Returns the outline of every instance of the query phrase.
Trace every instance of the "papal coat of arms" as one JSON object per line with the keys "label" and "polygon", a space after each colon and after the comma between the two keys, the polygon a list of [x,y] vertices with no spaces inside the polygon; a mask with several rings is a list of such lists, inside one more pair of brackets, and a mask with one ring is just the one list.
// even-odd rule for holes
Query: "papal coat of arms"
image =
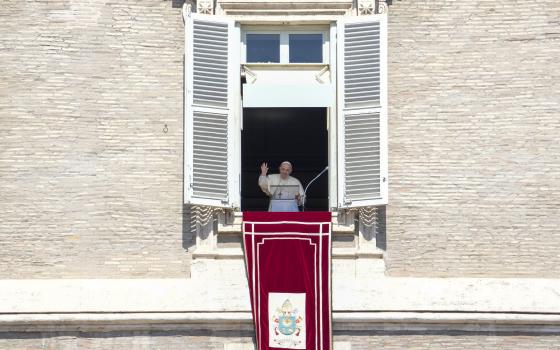
{"label": "papal coat of arms", "polygon": [[290,349],[305,349],[305,293],[269,293],[269,346]]}
{"label": "papal coat of arms", "polygon": [[298,310],[295,308],[293,306],[289,299],[286,299],[282,305],[282,307],[277,309],[277,316],[274,320],[275,326],[275,332],[278,336],[278,332],[279,332],[285,335],[290,335],[295,334],[295,336],[299,336],[301,329],[299,326],[303,318],[297,314]]}

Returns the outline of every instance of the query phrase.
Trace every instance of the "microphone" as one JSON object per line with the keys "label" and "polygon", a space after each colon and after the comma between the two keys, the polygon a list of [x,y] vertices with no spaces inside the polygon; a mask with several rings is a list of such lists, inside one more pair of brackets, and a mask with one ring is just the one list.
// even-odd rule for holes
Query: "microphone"
{"label": "microphone", "polygon": [[302,211],[305,211],[305,207],[306,195],[307,190],[312,183],[316,180],[324,173],[328,170],[328,166],[326,166],[323,170],[308,183],[304,190],[304,197],[302,201]]}

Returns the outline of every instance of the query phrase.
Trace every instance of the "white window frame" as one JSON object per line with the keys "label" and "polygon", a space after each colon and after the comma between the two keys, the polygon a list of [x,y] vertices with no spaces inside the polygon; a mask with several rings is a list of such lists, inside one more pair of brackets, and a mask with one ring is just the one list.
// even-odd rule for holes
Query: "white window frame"
{"label": "white window frame", "polygon": [[[279,33],[281,38],[280,65],[310,65],[315,64],[330,65],[331,72],[338,72],[340,51],[339,46],[344,44],[342,38],[337,38],[338,26],[339,21],[333,21],[329,24],[306,25],[296,26],[267,26],[247,24],[234,21],[235,30],[230,41],[232,48],[232,54],[229,59],[231,64],[238,66],[242,64],[253,64],[246,62],[246,35],[254,33]],[[329,140],[328,158],[329,170],[329,209],[334,210],[363,205],[386,205],[388,196],[387,189],[387,126],[382,127],[381,134],[381,150],[382,164],[381,174],[386,180],[381,187],[381,196],[379,200],[366,201],[351,204],[343,203],[344,199],[343,187],[344,183],[344,163],[340,156],[344,148],[344,135],[340,131],[343,120],[340,116],[341,96],[341,82],[338,78],[338,74],[331,74],[331,81],[337,91],[337,98],[333,99],[332,105],[328,108],[327,121]],[[185,188],[185,198],[188,203],[232,207],[237,210],[240,206],[241,185],[240,181],[241,171],[241,132],[243,120],[238,78],[239,74],[238,70],[233,69],[231,78],[233,94],[230,99],[229,107],[233,114],[229,129],[231,151],[228,164],[230,170],[229,193],[228,203],[221,203],[211,200],[193,200],[192,196]],[[323,63],[289,63],[289,35],[293,33],[305,33],[314,34],[321,33],[323,37]],[[379,110],[382,115],[381,121],[387,123],[387,70],[385,57],[382,62],[381,89],[380,101],[381,106],[372,110]],[[190,111],[185,112],[185,134],[192,132]],[[185,98],[186,102],[192,98],[187,92],[190,82],[185,81]],[[191,43],[185,40],[186,55],[192,54]],[[386,34],[386,15],[377,16],[380,20]],[[344,17],[343,22],[364,19],[359,17]],[[387,44],[386,35],[382,37],[381,44],[386,52]],[[184,66],[188,76],[192,76],[191,67]],[[193,157],[187,148],[185,155],[186,159]],[[205,19],[210,19],[215,16],[204,16]],[[186,175],[185,185],[189,184]],[[188,172],[185,167],[185,176]],[[237,39],[237,44],[232,42]],[[274,65],[279,63],[270,63]]]}
{"label": "white window frame", "polygon": [[[280,34],[280,62],[271,64],[291,64],[295,65],[300,64],[328,64],[330,59],[329,45],[330,41],[330,33],[328,25],[326,26],[247,26],[241,28],[241,64],[268,64],[265,62],[247,62],[246,56],[247,50],[247,34]],[[323,39],[322,50],[323,61],[314,63],[289,63],[289,34],[322,34]]]}

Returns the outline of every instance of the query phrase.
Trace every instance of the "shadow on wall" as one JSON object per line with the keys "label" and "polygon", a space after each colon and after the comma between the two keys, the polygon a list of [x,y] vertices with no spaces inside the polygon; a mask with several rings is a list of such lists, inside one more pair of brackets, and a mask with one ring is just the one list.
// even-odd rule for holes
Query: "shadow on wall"
{"label": "shadow on wall", "polygon": [[195,216],[192,210],[190,205],[186,204],[183,204],[182,227],[182,244],[184,249],[188,251],[196,244],[196,225]]}
{"label": "shadow on wall", "polygon": [[[195,216],[189,204],[183,204],[182,227],[182,245],[185,250],[190,251],[190,249],[196,245],[196,223]],[[377,210],[377,214],[374,229],[372,233],[375,236],[377,249],[378,248],[386,252],[387,247],[386,214],[386,206],[380,206]],[[206,236],[211,232],[201,232],[201,236]],[[206,237],[200,237],[204,239]]]}
{"label": "shadow on wall", "polygon": [[[213,232],[217,232],[217,221],[213,221],[216,217],[214,214],[203,211],[205,210],[200,211],[201,206],[196,206],[199,210],[197,214],[190,204],[183,204],[182,227],[182,245],[184,249],[190,252],[192,247],[196,246],[197,232],[197,216],[202,222],[199,233],[200,239],[204,240]],[[206,224],[212,221],[212,224]]]}
{"label": "shadow on wall", "polygon": [[375,233],[376,239],[376,244],[377,248],[382,249],[380,250],[386,251],[387,248],[386,243],[386,205],[378,207]]}
{"label": "shadow on wall", "polygon": [[172,6],[174,8],[182,8],[183,4],[184,4],[185,0],[171,0]]}

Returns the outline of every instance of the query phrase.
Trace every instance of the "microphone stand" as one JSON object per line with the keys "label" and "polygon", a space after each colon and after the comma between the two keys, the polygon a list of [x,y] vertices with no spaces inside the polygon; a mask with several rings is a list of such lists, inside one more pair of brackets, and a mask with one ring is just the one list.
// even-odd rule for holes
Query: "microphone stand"
{"label": "microphone stand", "polygon": [[302,211],[306,211],[305,210],[306,194],[307,190],[312,183],[319,178],[322,174],[328,170],[328,166],[326,166],[323,170],[308,183],[304,190],[304,197],[302,201]]}

